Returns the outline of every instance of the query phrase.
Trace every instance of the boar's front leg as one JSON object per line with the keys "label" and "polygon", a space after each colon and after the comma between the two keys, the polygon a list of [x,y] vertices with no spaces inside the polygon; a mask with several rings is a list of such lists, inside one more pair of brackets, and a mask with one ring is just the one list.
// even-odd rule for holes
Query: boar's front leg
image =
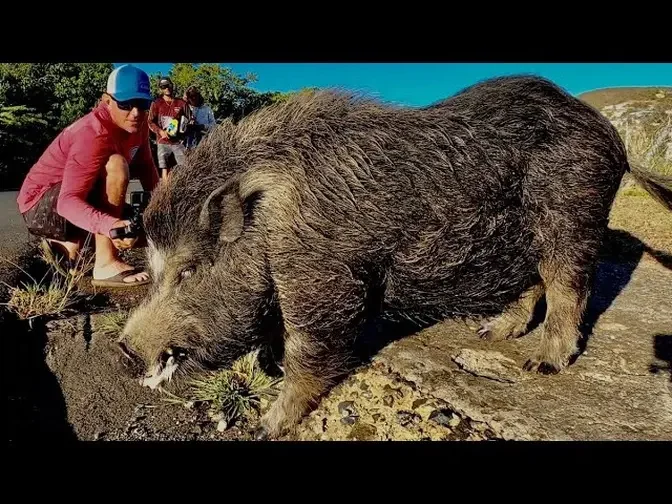
{"label": "boar's front leg", "polygon": [[302,269],[276,278],[285,327],[284,358],[283,364],[285,372],[283,389],[263,419],[257,433],[257,439],[277,438],[294,429],[304,415],[316,406],[319,398],[348,373],[356,362],[354,358],[354,344],[366,315],[367,299],[365,282],[356,278],[347,266],[339,263],[327,265],[323,262],[319,267]]}
{"label": "boar's front leg", "polygon": [[258,439],[276,438],[292,430],[300,421],[302,417],[316,406],[320,396],[328,391],[347,370],[347,357],[351,352],[337,350],[330,345],[320,345],[311,335],[295,330],[289,330],[286,335],[284,365],[285,372],[283,389],[261,422],[261,427],[256,434]]}

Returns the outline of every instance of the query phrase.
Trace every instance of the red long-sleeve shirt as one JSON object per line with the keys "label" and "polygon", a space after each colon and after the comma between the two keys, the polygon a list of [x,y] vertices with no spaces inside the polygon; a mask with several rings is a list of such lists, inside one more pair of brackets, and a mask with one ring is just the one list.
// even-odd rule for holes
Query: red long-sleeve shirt
{"label": "red long-sleeve shirt", "polygon": [[159,180],[158,172],[150,150],[149,139],[149,130],[146,124],[141,124],[138,133],[131,134],[115,125],[103,103],[66,128],[59,134],[29,171],[20,190],[17,200],[19,211],[23,213],[30,209],[50,187],[57,183],[62,182],[56,211],[63,217],[77,226],[90,232],[108,236],[111,228],[118,218],[96,208],[87,202],[88,195],[112,154],[121,154],[132,168],[131,173],[138,177],[145,190],[153,190]]}

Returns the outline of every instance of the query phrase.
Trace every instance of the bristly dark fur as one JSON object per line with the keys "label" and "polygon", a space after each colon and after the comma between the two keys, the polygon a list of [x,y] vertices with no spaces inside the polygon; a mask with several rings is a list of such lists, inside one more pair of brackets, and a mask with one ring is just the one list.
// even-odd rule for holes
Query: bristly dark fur
{"label": "bristly dark fur", "polygon": [[562,369],[576,350],[578,330],[610,208],[628,163],[625,149],[614,127],[599,113],[546,80],[533,77],[507,77],[479,83],[438,104],[421,109],[395,107],[348,93],[327,90],[303,95],[261,110],[236,124],[225,122],[210,134],[155,194],[145,214],[155,286],[149,298],[131,317],[125,331],[125,343],[151,368],[170,347],[186,350],[185,370],[212,363],[223,364],[279,333],[284,333],[286,386],[263,423],[272,436],[293,425],[351,364],[353,342],[367,322],[377,316],[426,324],[456,316],[495,316],[479,334],[494,340],[523,335],[536,302],[545,294],[549,308],[540,346],[524,368],[549,373]]}

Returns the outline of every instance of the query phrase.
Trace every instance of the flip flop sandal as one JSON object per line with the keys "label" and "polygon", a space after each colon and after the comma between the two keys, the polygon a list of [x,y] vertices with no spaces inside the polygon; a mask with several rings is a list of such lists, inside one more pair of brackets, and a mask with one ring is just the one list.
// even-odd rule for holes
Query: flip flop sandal
{"label": "flip flop sandal", "polygon": [[143,285],[150,283],[151,279],[143,280],[138,280],[131,282],[124,282],[123,279],[129,276],[143,272],[143,270],[137,269],[133,269],[118,273],[118,274],[108,278],[99,280],[93,279],[91,281],[91,285],[99,287],[115,287],[130,288]]}

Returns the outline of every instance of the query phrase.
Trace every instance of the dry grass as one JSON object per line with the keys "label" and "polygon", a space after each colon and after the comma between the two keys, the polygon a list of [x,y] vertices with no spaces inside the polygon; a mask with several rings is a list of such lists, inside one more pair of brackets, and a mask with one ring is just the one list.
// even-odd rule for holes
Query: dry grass
{"label": "dry grass", "polygon": [[[610,228],[629,232],[650,247],[667,253],[672,254],[672,214],[643,189],[639,184],[632,185],[624,184],[619,191],[610,215]],[[633,163],[638,163],[647,170],[665,175],[672,176],[672,163],[664,158],[664,149],[655,148],[654,139],[661,134],[661,129],[666,126],[669,130],[670,126],[669,122],[665,125],[653,129],[624,127],[622,133],[629,156]]]}
{"label": "dry grass", "polygon": [[46,286],[39,283],[25,284],[21,287],[16,287],[12,288],[10,300],[6,305],[9,309],[17,314],[21,319],[28,320],[41,316],[58,315],[71,306],[73,299],[68,285],[64,285],[66,282],[55,281]]}
{"label": "dry grass", "polygon": [[[640,186],[636,184],[622,186],[613,205],[610,217],[610,228],[626,231],[634,235],[650,247],[672,254],[672,214],[652,197]],[[647,125],[636,127],[626,124],[621,131],[631,161],[640,165],[647,170],[672,177],[672,162],[665,159],[665,148],[661,148],[661,142],[655,140],[668,133],[672,128],[672,116],[668,116],[667,120],[656,126]]]}
{"label": "dry grass", "polygon": [[636,185],[636,188],[623,188],[618,194],[611,211],[609,228],[617,230],[624,230],[636,237],[648,246],[668,254],[672,254],[672,214]]}
{"label": "dry grass", "polygon": [[666,143],[661,146],[655,144],[661,142],[661,137],[669,136],[669,131],[672,130],[672,116],[668,116],[666,122],[657,127],[641,128],[636,128],[626,125],[623,129],[622,134],[630,160],[634,163],[640,164],[652,171],[663,174],[668,176],[672,176],[672,164],[669,160],[665,159],[665,151]]}
{"label": "dry grass", "polygon": [[52,254],[50,249],[41,244],[40,251],[40,258],[49,266],[48,270],[39,281],[19,266],[10,262],[14,266],[22,271],[29,278],[31,282],[23,282],[18,286],[12,286],[5,284],[10,292],[9,301],[3,304],[21,319],[32,323],[33,319],[40,317],[58,316],[70,311],[80,302],[83,296],[77,287],[78,283],[93,267],[93,255],[88,253],[88,248],[86,243],[71,267],[66,266]]}
{"label": "dry grass", "polygon": [[189,395],[186,399],[164,391],[169,396],[168,401],[183,404],[200,402],[209,404],[210,416],[230,426],[238,420],[251,421],[259,417],[263,409],[277,394],[281,379],[273,379],[263,372],[258,363],[258,352],[254,351],[233,362],[232,368],[206,374],[201,378],[190,381]]}

